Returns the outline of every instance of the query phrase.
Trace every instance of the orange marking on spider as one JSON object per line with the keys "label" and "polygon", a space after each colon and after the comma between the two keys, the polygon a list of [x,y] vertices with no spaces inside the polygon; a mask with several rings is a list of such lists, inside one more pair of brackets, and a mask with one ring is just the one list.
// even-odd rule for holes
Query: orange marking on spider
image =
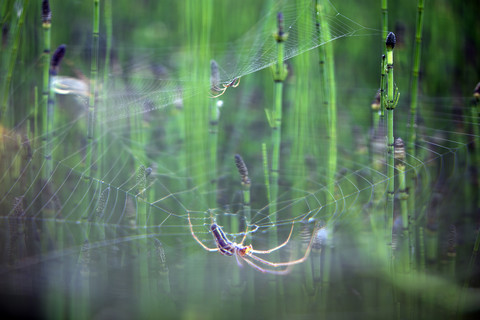
{"label": "orange marking on spider", "polygon": [[[269,254],[287,245],[292,235],[294,225],[293,223],[289,234],[286,240],[281,244],[269,250],[259,250],[253,249],[252,245],[243,245],[248,233],[246,231],[240,243],[233,242],[228,239],[222,228],[215,223],[211,224],[210,229],[214,237],[217,247],[215,248],[209,248],[198,239],[194,232],[190,217],[190,213],[188,213],[188,218],[190,230],[193,237],[206,251],[213,252],[219,251],[222,255],[235,256],[241,266],[239,258],[255,269],[263,273],[278,274],[288,274],[291,270],[291,266],[304,262],[308,257],[310,253],[316,231],[315,227],[308,246],[303,257],[295,260],[284,262],[273,262],[260,258],[254,254]],[[288,268],[277,270],[269,269],[261,266],[250,260],[250,258],[272,268],[284,267]]]}
{"label": "orange marking on spider", "polygon": [[240,78],[234,78],[230,83],[226,84],[222,84],[223,88],[219,88],[218,86],[214,86],[210,89],[214,92],[219,93],[217,94],[211,94],[211,98],[215,98],[219,97],[224,94],[227,89],[231,87],[235,88],[238,87],[238,86],[240,82]]}

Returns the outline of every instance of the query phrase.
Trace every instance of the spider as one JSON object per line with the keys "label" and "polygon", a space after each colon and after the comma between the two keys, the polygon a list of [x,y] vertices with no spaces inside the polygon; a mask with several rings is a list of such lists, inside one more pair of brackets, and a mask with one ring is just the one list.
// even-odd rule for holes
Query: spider
{"label": "spider", "polygon": [[[247,233],[246,231],[240,243],[230,241],[220,226],[213,222],[210,227],[210,229],[215,239],[217,247],[215,248],[210,248],[203,244],[197,237],[194,232],[190,217],[190,213],[188,213],[188,218],[190,230],[193,237],[204,249],[210,252],[214,252],[219,251],[222,255],[233,256],[237,259],[237,263],[241,266],[240,258],[255,269],[263,273],[278,274],[288,274],[291,270],[291,266],[304,262],[309,256],[315,233],[315,229],[313,233],[307,248],[303,257],[295,260],[284,262],[271,262],[257,256],[256,254],[268,254],[285,246],[289,241],[293,231],[294,224],[292,222],[292,227],[286,240],[278,246],[268,250],[259,250],[253,249],[252,245],[243,246]],[[279,270],[268,269],[261,266],[250,260],[252,259],[267,266],[275,268],[287,266],[287,268]]]}
{"label": "spider", "polygon": [[224,94],[226,90],[230,87],[237,88],[240,82],[240,78],[234,78],[230,83],[226,84],[222,84],[223,88],[219,88],[219,87],[215,85],[211,87],[211,90],[219,94],[211,94],[211,98],[215,98],[219,97]]}

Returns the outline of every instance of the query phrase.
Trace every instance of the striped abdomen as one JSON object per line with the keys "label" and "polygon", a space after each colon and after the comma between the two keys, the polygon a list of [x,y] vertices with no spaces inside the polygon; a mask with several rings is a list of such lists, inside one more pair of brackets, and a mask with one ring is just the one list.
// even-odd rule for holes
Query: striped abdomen
{"label": "striped abdomen", "polygon": [[215,224],[211,224],[211,230],[215,238],[215,239],[217,246],[222,254],[230,256],[234,255],[235,251],[235,245],[229,240],[227,238],[221,227]]}

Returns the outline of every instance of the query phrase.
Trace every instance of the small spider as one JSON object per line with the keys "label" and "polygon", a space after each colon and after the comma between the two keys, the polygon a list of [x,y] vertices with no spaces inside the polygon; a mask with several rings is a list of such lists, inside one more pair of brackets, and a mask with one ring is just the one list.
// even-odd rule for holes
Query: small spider
{"label": "small spider", "polygon": [[230,83],[226,84],[222,84],[223,88],[219,88],[218,86],[212,86],[211,90],[213,91],[211,92],[215,92],[215,94],[211,93],[211,98],[215,98],[219,97],[224,94],[226,90],[230,87],[237,88],[240,82],[240,78],[234,78]]}
{"label": "small spider", "polygon": [[[215,248],[210,248],[203,244],[197,237],[194,232],[189,213],[188,215],[189,226],[193,237],[204,249],[210,252],[215,252],[219,251],[222,255],[235,256],[239,265],[241,265],[239,258],[255,269],[263,273],[278,274],[286,274],[290,272],[292,265],[303,263],[308,258],[316,232],[315,228],[307,248],[302,258],[285,262],[271,262],[261,258],[254,254],[268,254],[285,246],[289,241],[293,231],[294,224],[292,222],[292,227],[286,240],[281,244],[269,250],[259,250],[253,249],[252,245],[243,246],[247,233],[246,231],[240,243],[230,241],[220,226],[215,223],[211,224],[210,229],[215,239],[217,247]],[[287,267],[284,269],[267,269],[249,260],[252,259],[267,266],[275,268],[282,267]]]}

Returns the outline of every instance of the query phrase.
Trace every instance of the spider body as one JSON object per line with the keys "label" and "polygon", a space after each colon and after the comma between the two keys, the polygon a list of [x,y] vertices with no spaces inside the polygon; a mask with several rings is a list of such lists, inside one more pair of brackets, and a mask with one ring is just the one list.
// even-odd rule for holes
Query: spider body
{"label": "spider body", "polygon": [[[210,230],[212,233],[217,246],[216,248],[209,248],[198,239],[194,232],[189,213],[188,214],[189,228],[194,239],[206,250],[210,252],[215,252],[219,251],[222,255],[231,256],[235,256],[238,262],[241,266],[241,260],[244,261],[253,268],[263,273],[280,274],[285,274],[289,273],[293,265],[302,263],[307,259],[310,253],[316,229],[314,228],[310,241],[303,257],[298,259],[284,262],[272,262],[258,257],[257,254],[269,254],[287,245],[292,235],[294,225],[292,222],[292,227],[286,240],[281,244],[269,250],[254,250],[252,245],[243,245],[244,242],[248,233],[246,231],[240,243],[230,241],[221,227],[215,223],[210,226]],[[283,269],[272,269],[266,268],[256,263],[259,263],[274,268],[287,267]]]}
{"label": "spider body", "polygon": [[210,228],[215,239],[217,247],[221,254],[229,256],[238,255],[242,257],[246,255],[252,249],[252,245],[246,246],[240,245],[236,243],[229,240],[226,236],[222,228],[213,222]]}

